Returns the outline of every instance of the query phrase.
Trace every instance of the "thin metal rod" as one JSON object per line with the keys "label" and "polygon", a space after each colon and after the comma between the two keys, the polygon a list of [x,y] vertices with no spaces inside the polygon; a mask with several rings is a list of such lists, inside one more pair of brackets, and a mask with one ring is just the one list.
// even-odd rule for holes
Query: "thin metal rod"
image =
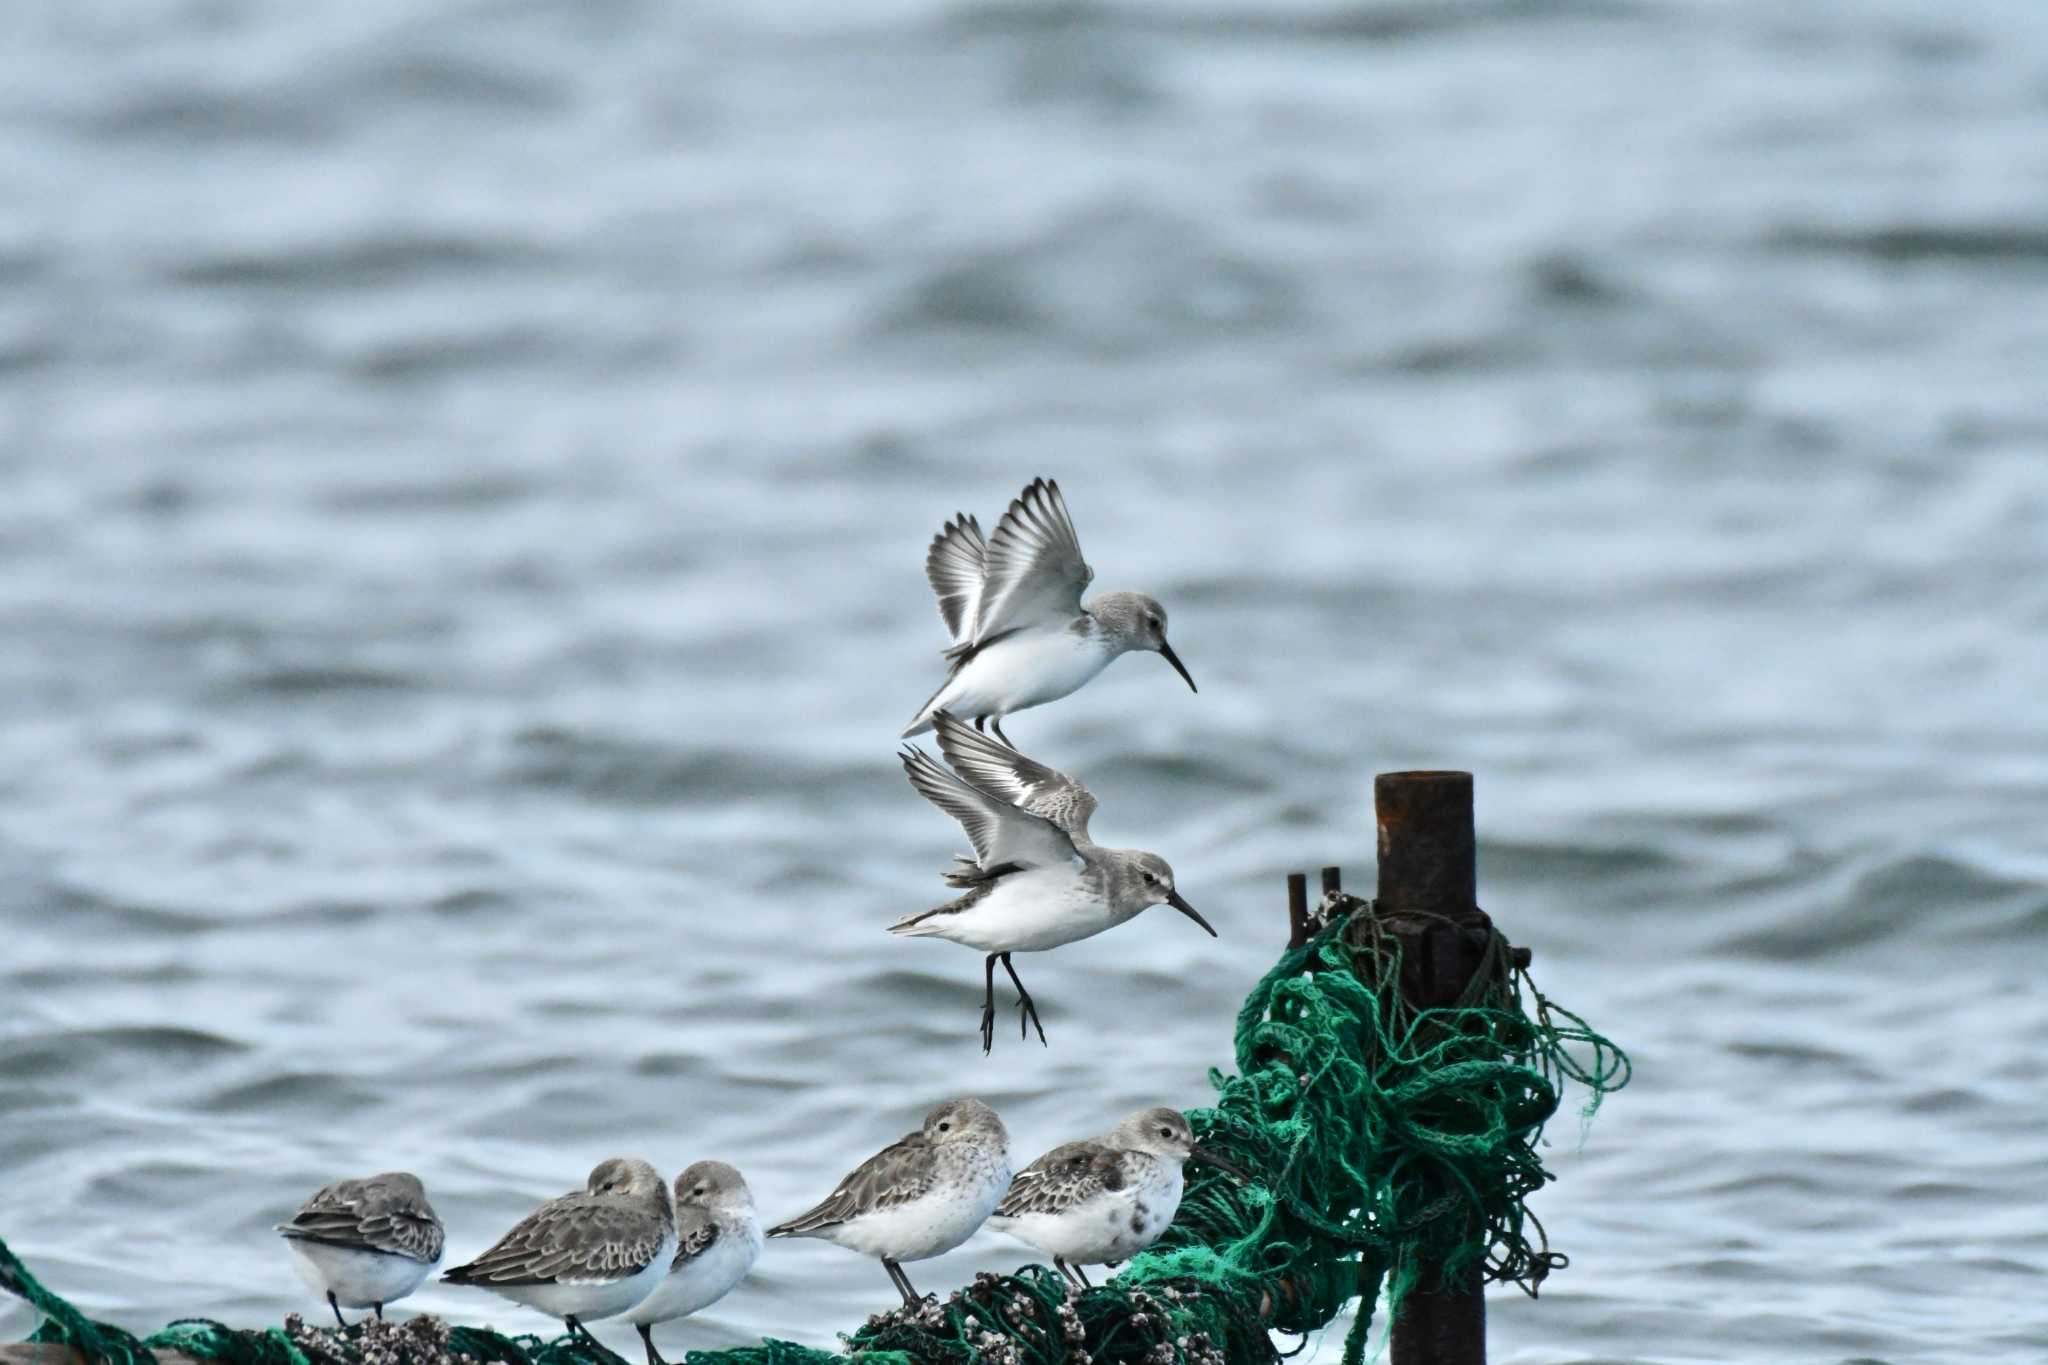
{"label": "thin metal rod", "polygon": [[1309,938],[1306,884],[1306,874],[1297,872],[1288,874],[1287,881],[1289,927],[1288,948],[1295,949],[1306,945]]}

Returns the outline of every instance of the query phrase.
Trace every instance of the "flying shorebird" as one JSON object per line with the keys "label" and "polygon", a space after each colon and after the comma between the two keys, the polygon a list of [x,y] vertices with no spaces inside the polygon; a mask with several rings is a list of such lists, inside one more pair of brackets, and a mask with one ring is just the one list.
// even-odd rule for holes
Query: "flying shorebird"
{"label": "flying shorebird", "polygon": [[340,1308],[372,1308],[381,1321],[384,1305],[409,1296],[441,1260],[444,1242],[443,1224],[427,1201],[421,1180],[408,1172],[389,1172],[362,1179],[341,1180],[323,1187],[302,1206],[288,1223],[278,1225],[301,1279],[328,1303],[341,1326],[347,1327]]}
{"label": "flying shorebird", "polygon": [[1056,481],[1039,478],[1011,503],[986,541],[975,518],[962,512],[944,524],[927,551],[927,574],[952,641],[944,656],[952,662],[948,678],[901,733],[907,739],[929,728],[939,710],[993,724],[1000,738],[1002,716],[1069,695],[1091,680],[1119,655],[1135,650],[1157,651],[1196,691],[1194,680],[1166,640],[1167,612],[1156,599],[1134,592],[1106,592],[1084,607],[1080,595],[1095,576],[1083,556]]}
{"label": "flying shorebird", "polygon": [[1018,1172],[989,1224],[1052,1256],[1056,1268],[1071,1281],[1088,1288],[1083,1264],[1116,1264],[1151,1245],[1173,1221],[1183,1194],[1183,1164],[1192,1157],[1244,1179],[1240,1171],[1198,1145],[1182,1112],[1164,1107],[1135,1112],[1099,1138],[1070,1142],[1054,1149]]}
{"label": "flying shorebird", "polygon": [[593,1169],[584,1188],[545,1202],[474,1261],[445,1272],[443,1281],[480,1287],[563,1320],[571,1333],[596,1341],[582,1324],[626,1311],[648,1297],[669,1271],[677,1243],[676,1219],[667,1184],[647,1161],[612,1157]]}
{"label": "flying shorebird", "polygon": [[624,1314],[624,1320],[635,1325],[646,1349],[648,1365],[666,1365],[652,1341],[653,1326],[690,1315],[722,1298],[750,1271],[763,1247],[763,1233],[751,1191],[738,1170],[720,1161],[700,1161],[685,1169],[676,1179],[674,1190],[678,1242],[667,1275],[647,1298]]}
{"label": "flying shorebird", "polygon": [[965,892],[951,902],[903,917],[889,928],[893,934],[944,938],[985,952],[985,995],[980,1028],[985,1053],[991,1050],[995,1010],[993,972],[999,960],[1019,993],[1020,1038],[1028,1024],[1045,1041],[1035,1006],[1011,963],[1012,952],[1043,951],[1100,933],[1157,904],[1170,904],[1215,937],[1216,930],[1177,893],[1171,867],[1158,855],[1146,851],[1098,847],[1089,836],[1088,823],[1098,801],[1078,780],[1036,762],[941,710],[932,720],[951,773],[916,746],[905,746],[901,760],[915,790],[964,825],[976,856],[958,856],[946,883]]}
{"label": "flying shorebird", "polygon": [[980,1099],[962,1098],[941,1103],[926,1114],[922,1127],[868,1159],[843,1179],[828,1197],[808,1212],[768,1230],[768,1237],[818,1237],[880,1260],[909,1309],[922,1303],[899,1263],[936,1257],[964,1243],[983,1224],[1011,1182],[1008,1134],[999,1116]]}

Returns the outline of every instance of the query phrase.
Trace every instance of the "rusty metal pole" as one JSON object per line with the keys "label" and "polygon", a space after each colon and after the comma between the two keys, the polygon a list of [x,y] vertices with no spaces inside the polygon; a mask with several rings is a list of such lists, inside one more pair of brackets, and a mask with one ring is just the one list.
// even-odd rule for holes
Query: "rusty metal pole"
{"label": "rusty metal pole", "polygon": [[[1477,906],[1472,776],[1465,772],[1419,771],[1380,774],[1374,779],[1379,862],[1376,914],[1384,928],[1400,937],[1403,945],[1402,994],[1416,1008],[1437,1008],[1455,1004],[1481,963],[1490,934],[1490,920]],[[1444,1284],[1440,1266],[1423,1265],[1419,1283],[1407,1294],[1392,1328],[1391,1365],[1485,1365],[1485,1307],[1482,1276],[1475,1270],[1454,1284]]]}

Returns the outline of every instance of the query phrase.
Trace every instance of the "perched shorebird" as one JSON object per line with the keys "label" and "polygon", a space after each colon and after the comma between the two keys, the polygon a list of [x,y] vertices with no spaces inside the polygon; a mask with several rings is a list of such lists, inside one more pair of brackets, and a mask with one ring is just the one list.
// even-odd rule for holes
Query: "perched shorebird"
{"label": "perched shorebird", "polygon": [[1167,611],[1152,597],[1132,592],[1103,593],[1084,607],[1080,597],[1092,578],[1056,482],[1040,478],[1014,499],[986,541],[975,518],[963,512],[944,524],[927,553],[927,574],[952,641],[944,656],[952,663],[947,679],[902,733],[906,739],[930,728],[939,710],[993,724],[1001,737],[1000,717],[1069,695],[1090,681],[1120,655],[1137,649],[1158,652],[1195,691],[1194,680],[1166,640]]}
{"label": "perched shorebird", "polygon": [[652,1327],[695,1313],[722,1298],[749,1272],[763,1249],[764,1237],[751,1192],[739,1170],[721,1161],[700,1161],[678,1175],[674,1188],[677,1228],[677,1246],[667,1274],[651,1294],[623,1316],[636,1326],[645,1346],[648,1365],[666,1365],[652,1341]]}
{"label": "perched shorebird", "polygon": [[960,855],[945,881],[965,893],[948,903],[905,916],[890,927],[892,934],[940,937],[985,952],[985,995],[980,1028],[985,1054],[992,1046],[995,1007],[993,973],[999,960],[1019,993],[1020,1038],[1028,1024],[1045,1041],[1035,1006],[1011,963],[1011,953],[1047,950],[1100,933],[1159,903],[1173,906],[1215,937],[1216,930],[1176,892],[1172,868],[1155,853],[1097,847],[1087,830],[1098,801],[1079,781],[1032,760],[941,710],[932,720],[951,773],[914,745],[905,748],[901,757],[913,787],[964,826],[976,853],[972,859]]}
{"label": "perched shorebird", "polygon": [[991,1227],[1007,1233],[1052,1256],[1055,1267],[1072,1281],[1088,1288],[1083,1264],[1116,1264],[1152,1244],[1173,1221],[1183,1194],[1183,1164],[1192,1157],[1244,1178],[1235,1168],[1198,1146],[1182,1112],[1163,1106],[1134,1113],[1101,1137],[1068,1143],[1052,1150],[1019,1172],[989,1221]]}
{"label": "perched shorebird", "polygon": [[612,1158],[593,1168],[584,1189],[547,1201],[474,1261],[445,1272],[445,1282],[476,1286],[562,1319],[570,1331],[593,1341],[583,1323],[625,1312],[647,1298],[668,1272],[677,1244],[676,1220],[667,1185],[651,1165],[636,1159]]}
{"label": "perched shorebird", "polygon": [[407,1172],[389,1172],[366,1178],[333,1182],[320,1190],[299,1209],[290,1222],[278,1225],[301,1279],[328,1303],[341,1326],[347,1326],[340,1308],[372,1308],[381,1320],[383,1307],[412,1293],[442,1259],[444,1227],[427,1200],[421,1180]]}
{"label": "perched shorebird", "polygon": [[909,1308],[921,1302],[900,1263],[934,1257],[961,1245],[983,1224],[1011,1182],[1008,1135],[999,1115],[978,1099],[962,1098],[941,1103],[927,1114],[921,1128],[874,1155],[850,1173],[827,1198],[808,1212],[768,1230],[768,1237],[819,1237],[880,1261]]}

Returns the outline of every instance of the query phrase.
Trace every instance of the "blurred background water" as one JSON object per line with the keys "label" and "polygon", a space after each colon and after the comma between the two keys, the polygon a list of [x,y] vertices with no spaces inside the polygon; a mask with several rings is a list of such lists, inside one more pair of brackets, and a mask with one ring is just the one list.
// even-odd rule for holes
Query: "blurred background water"
{"label": "blurred background water", "polygon": [[[996,1102],[1027,1155],[1149,1102],[1202,1103],[1239,999],[1284,939],[1282,874],[1335,861],[1370,885],[1372,772],[1449,765],[1477,772],[1483,897],[1555,994],[1634,1049],[1639,1078],[1580,1141],[1567,1116],[1537,1209],[1572,1262],[1537,1302],[1493,1297],[1496,1360],[1933,1361],[2040,1358],[2047,1345],[2048,949],[2048,10],[1987,0],[1811,6],[1744,0],[750,4],[19,0],[0,26],[0,1236],[88,1311],[140,1329],[184,1313],[263,1323],[307,1304],[268,1228],[326,1179],[400,1166],[422,1173],[462,1257],[609,1154],[737,1160],[770,1217],[788,1215],[948,1093]],[[1201,695],[1148,655],[1007,729],[1102,795],[1099,835],[1165,852],[1220,942],[1163,912],[1029,966],[1053,1044],[976,1053],[977,959],[881,930],[934,898],[958,833],[901,781],[894,735],[938,678],[942,632],[920,572],[926,538],[955,509],[994,514],[1035,474],[1061,478],[1100,585],[1157,592]],[[891,1297],[880,1270],[832,1247],[777,1245],[740,1292],[663,1337],[674,1353],[774,1333],[822,1344]],[[989,1233],[915,1275],[930,1290],[1027,1257]],[[437,1286],[407,1305],[536,1330],[525,1311]]]}

